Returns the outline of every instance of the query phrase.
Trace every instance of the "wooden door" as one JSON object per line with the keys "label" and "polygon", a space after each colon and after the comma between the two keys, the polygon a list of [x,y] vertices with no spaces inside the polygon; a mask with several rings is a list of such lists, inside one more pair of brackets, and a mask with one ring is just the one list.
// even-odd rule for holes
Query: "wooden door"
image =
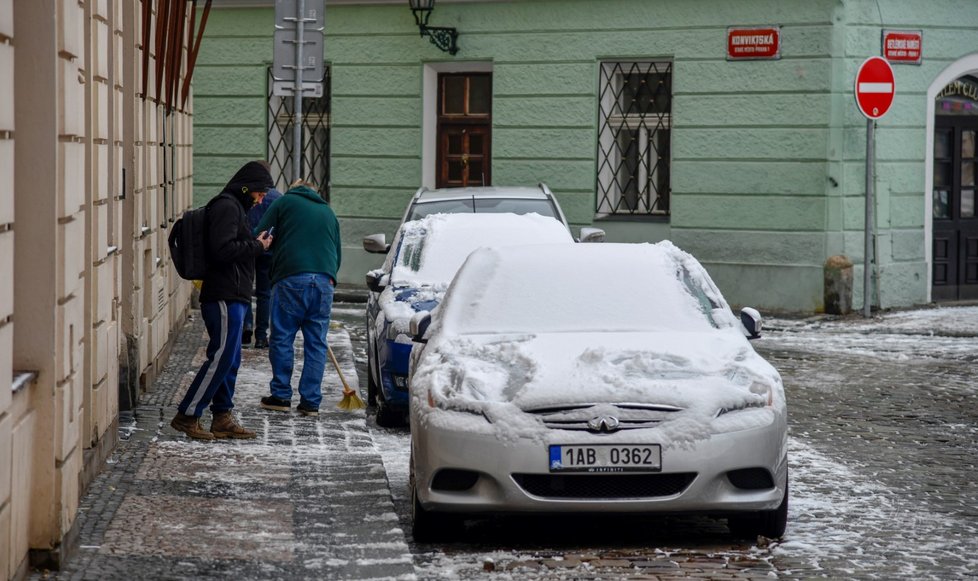
{"label": "wooden door", "polygon": [[938,115],[935,125],[933,211],[933,278],[932,297],[934,301],[978,300],[978,219],[975,212],[975,199],[978,186],[978,118],[970,116],[948,116]]}
{"label": "wooden door", "polygon": [[487,73],[452,73],[439,75],[437,159],[437,172],[436,187],[491,186],[491,75]]}

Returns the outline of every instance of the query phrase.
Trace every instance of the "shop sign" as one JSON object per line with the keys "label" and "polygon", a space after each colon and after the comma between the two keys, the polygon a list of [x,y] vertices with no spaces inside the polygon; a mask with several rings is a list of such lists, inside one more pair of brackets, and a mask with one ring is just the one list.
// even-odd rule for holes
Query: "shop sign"
{"label": "shop sign", "polygon": [[922,30],[892,30],[884,29],[882,33],[882,43],[881,52],[886,60],[894,64],[920,64],[922,59]]}
{"label": "shop sign", "polygon": [[776,59],[781,59],[781,26],[771,26],[769,27],[753,27],[749,28],[737,27],[728,27],[727,32],[727,60]]}

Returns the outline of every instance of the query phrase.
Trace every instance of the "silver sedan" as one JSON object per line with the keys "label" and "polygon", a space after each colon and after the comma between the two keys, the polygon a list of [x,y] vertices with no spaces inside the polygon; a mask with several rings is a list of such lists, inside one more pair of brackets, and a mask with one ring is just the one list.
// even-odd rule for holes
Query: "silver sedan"
{"label": "silver sedan", "polygon": [[450,532],[461,517],[510,512],[565,513],[704,513],[726,517],[734,535],[780,537],[785,531],[788,503],[787,412],[781,376],[747,341],[760,334],[760,315],[751,308],[735,316],[702,266],[691,256],[667,242],[656,244],[557,245],[482,249],[469,256],[435,314],[418,313],[410,325],[416,344],[412,357],[410,488],[414,505],[414,535],[419,541]]}

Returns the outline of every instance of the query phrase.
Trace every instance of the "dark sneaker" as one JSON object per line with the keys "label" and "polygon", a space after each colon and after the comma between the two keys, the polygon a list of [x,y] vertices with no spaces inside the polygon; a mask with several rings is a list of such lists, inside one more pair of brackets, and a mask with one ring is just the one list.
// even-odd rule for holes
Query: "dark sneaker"
{"label": "dark sneaker", "polygon": [[265,409],[277,411],[287,412],[291,411],[291,402],[288,400],[283,400],[273,396],[266,396],[261,398],[261,407]]}
{"label": "dark sneaker", "polygon": [[297,406],[296,411],[305,416],[310,416],[314,417],[319,415],[319,411],[318,408],[314,408],[303,403],[301,403]]}
{"label": "dark sneaker", "polygon": [[242,345],[246,345],[251,343],[252,339],[253,331],[250,329],[243,329],[242,336]]}
{"label": "dark sneaker", "polygon": [[247,439],[251,439],[256,437],[256,432],[242,427],[231,411],[214,414],[210,430],[214,437],[220,439],[226,438]]}
{"label": "dark sneaker", "polygon": [[189,416],[178,412],[176,416],[172,419],[170,424],[172,428],[185,434],[192,439],[207,440],[215,440],[214,434],[206,430],[201,426],[199,417]]}
{"label": "dark sneaker", "polygon": [[263,338],[255,338],[254,349],[268,349],[268,343],[267,339]]}

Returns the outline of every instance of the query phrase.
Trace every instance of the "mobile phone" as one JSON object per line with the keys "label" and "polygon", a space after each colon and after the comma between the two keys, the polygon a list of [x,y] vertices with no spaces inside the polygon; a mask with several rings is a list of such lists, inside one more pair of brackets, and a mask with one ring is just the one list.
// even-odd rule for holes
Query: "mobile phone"
{"label": "mobile phone", "polygon": [[267,232],[267,236],[271,237],[272,236],[274,235],[275,228],[273,225]]}

